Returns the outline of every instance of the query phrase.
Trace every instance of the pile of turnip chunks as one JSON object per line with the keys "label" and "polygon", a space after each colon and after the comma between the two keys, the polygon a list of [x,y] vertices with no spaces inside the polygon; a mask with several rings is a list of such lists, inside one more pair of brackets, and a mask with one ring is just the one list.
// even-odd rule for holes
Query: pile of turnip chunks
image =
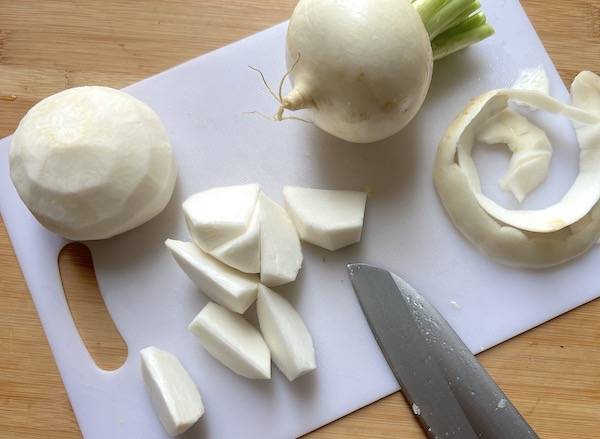
{"label": "pile of turnip chunks", "polygon": [[[314,189],[288,186],[283,189],[286,209],[264,194],[258,183],[214,188],[190,196],[183,204],[184,217],[193,242],[166,239],[165,244],[180,267],[204,294],[211,300],[190,323],[188,329],[197,336],[201,344],[214,358],[234,372],[249,379],[271,379],[271,359],[290,382],[317,368],[312,338],[300,315],[285,298],[270,288],[294,282],[304,260],[299,239],[333,251],[360,241],[367,196],[365,192]],[[199,391],[175,355],[150,346],[141,352],[143,377],[156,412],[166,431],[173,437],[190,428],[205,413]],[[255,301],[260,331],[245,319],[244,314]]]}

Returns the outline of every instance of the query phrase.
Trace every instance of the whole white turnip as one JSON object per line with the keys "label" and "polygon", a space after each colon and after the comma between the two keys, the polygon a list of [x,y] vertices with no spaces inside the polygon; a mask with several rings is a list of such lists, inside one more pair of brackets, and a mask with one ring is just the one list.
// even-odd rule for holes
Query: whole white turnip
{"label": "whole white turnip", "polygon": [[405,0],[300,0],[290,20],[287,35],[287,52],[288,74],[294,88],[285,96],[276,96],[280,104],[275,120],[286,120],[285,112],[306,109],[311,111],[314,124],[334,136],[351,142],[362,143],[376,142],[397,133],[409,123],[422,106],[430,85],[434,60],[461,49],[492,34],[493,30],[486,22],[478,1],[468,0],[419,0],[412,2]]}

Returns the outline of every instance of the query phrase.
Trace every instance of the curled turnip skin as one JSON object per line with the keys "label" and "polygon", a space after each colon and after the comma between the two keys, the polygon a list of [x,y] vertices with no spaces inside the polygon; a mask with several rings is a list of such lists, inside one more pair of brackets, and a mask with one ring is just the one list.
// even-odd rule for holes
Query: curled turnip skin
{"label": "curled turnip skin", "polygon": [[[474,99],[449,127],[439,145],[434,170],[434,183],[442,204],[456,227],[471,243],[494,260],[507,265],[531,268],[547,268],[567,262],[587,252],[600,238],[600,190],[598,179],[600,127],[600,77],[590,72],[582,72],[575,79],[572,86],[572,106],[566,105],[542,93],[529,90],[493,90]],[[470,154],[478,127],[496,114],[506,109],[509,100],[522,102],[532,107],[566,116],[573,121],[580,148],[580,172],[573,185],[558,203],[539,210],[509,210],[503,208],[482,194],[477,171]]]}
{"label": "curled turnip skin", "polygon": [[287,53],[289,73],[294,88],[282,100],[278,118],[282,119],[284,110],[310,109],[316,126],[337,137],[354,143],[369,143],[384,139],[403,129],[421,108],[431,82],[433,59],[429,36],[418,13],[408,0],[300,0],[291,18],[287,34]]}

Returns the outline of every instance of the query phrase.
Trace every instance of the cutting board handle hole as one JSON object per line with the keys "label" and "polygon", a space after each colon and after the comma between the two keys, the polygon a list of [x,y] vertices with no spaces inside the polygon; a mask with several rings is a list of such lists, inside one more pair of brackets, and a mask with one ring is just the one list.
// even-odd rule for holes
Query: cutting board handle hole
{"label": "cutting board handle hole", "polygon": [[73,320],[88,351],[99,368],[109,371],[117,369],[123,365],[127,357],[128,350],[106,307],[98,286],[91,255],[88,247],[80,243],[70,243],[61,249],[58,258],[59,270],[64,292]]}

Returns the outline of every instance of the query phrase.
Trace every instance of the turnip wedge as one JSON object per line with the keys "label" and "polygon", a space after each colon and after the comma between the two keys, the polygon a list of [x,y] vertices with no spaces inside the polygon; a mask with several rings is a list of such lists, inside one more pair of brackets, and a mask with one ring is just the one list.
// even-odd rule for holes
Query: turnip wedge
{"label": "turnip wedge", "polygon": [[255,208],[247,230],[243,234],[224,244],[214,249],[209,253],[222,262],[245,273],[260,273],[260,218],[258,204]]}
{"label": "turnip wedge", "polygon": [[266,342],[271,351],[272,356],[275,363],[290,382],[301,376],[316,369],[315,353],[311,336],[302,319],[298,313],[286,299],[263,285],[259,285],[259,290],[257,300],[257,312],[261,331]]}
{"label": "turnip wedge", "polygon": [[[556,265],[574,258],[588,250],[600,237],[600,142],[600,77],[590,72],[582,72],[575,79],[571,87],[572,106],[566,105],[542,93],[526,90],[497,90],[491,91],[473,100],[448,129],[438,148],[434,173],[434,182],[442,203],[456,227],[475,245],[491,257],[506,264],[539,268]],[[580,149],[580,166],[579,173],[572,186],[558,203],[539,210],[511,210],[503,208],[482,193],[478,173],[470,153],[478,131],[491,118],[506,110],[509,100],[519,101],[542,110],[564,115],[573,121]]]}
{"label": "turnip wedge", "polygon": [[367,196],[365,192],[334,190],[327,190],[287,186],[282,190],[286,201],[286,207],[295,225],[299,235],[302,240],[324,248],[333,251],[360,241],[362,230]]}
{"label": "turnip wedge", "polygon": [[240,272],[220,262],[201,250],[193,243],[167,239],[165,244],[180,267],[204,294],[216,302],[237,313],[243,314],[255,300],[258,286],[258,276]]}
{"label": "turnip wedge", "polygon": [[186,199],[183,204],[183,210],[188,228],[194,242],[205,252],[210,252],[214,249],[241,235],[247,230],[254,211],[260,189],[259,184],[249,184],[233,186],[216,187],[195,194]]}
{"label": "turnip wedge", "polygon": [[140,350],[142,376],[155,411],[168,434],[174,436],[181,434],[188,430],[204,414],[204,406],[199,391],[191,378],[178,359],[171,353],[152,346]]}
{"label": "turnip wedge", "polygon": [[230,311],[214,303],[208,303],[189,325],[189,330],[198,337],[204,348],[216,359],[234,372],[249,379],[271,379],[271,363],[270,352],[263,338],[257,330],[241,316]]}
{"label": "turnip wedge", "polygon": [[[422,106],[430,85],[434,59],[439,59],[484,39],[494,33],[480,9],[480,2],[471,0],[350,0],[299,0],[290,20],[287,35],[287,51],[288,71],[282,78],[278,94],[271,92],[280,105],[274,120],[295,119],[284,115],[286,111],[308,109],[316,126],[333,135],[350,142],[369,143],[384,139],[398,132],[409,123]],[[282,96],[282,84],[288,76],[294,86],[286,96]]]}
{"label": "turnip wedge", "polygon": [[260,235],[261,272],[260,277],[262,283],[268,286],[279,286],[295,280],[302,263],[303,257],[299,238],[295,228],[285,209],[261,192],[259,197]]}

